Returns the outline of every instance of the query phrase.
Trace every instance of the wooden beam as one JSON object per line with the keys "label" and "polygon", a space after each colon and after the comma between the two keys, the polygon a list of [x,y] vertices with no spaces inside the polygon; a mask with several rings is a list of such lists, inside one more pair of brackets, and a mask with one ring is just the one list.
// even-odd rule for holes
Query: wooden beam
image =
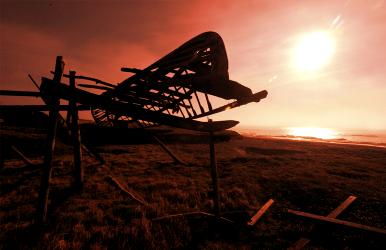
{"label": "wooden beam", "polygon": [[[342,203],[328,215],[326,216],[330,218],[335,218],[343,212],[356,198],[355,196],[350,196]],[[289,249],[294,250],[299,250],[304,248],[311,240],[307,238],[302,237],[289,248]],[[315,228],[313,227],[310,229],[312,230]]]}
{"label": "wooden beam", "polygon": [[273,199],[269,199],[257,212],[250,220],[247,224],[247,225],[252,226],[256,223],[269,208],[274,202],[274,200]]}
{"label": "wooden beam", "polygon": [[323,222],[326,224],[331,224],[343,226],[350,228],[362,230],[366,231],[381,234],[385,234],[386,236],[386,230],[384,229],[374,227],[356,223],[327,217],[328,216],[322,216],[304,212],[295,210],[288,209],[288,213],[305,218],[311,219],[316,221]]}

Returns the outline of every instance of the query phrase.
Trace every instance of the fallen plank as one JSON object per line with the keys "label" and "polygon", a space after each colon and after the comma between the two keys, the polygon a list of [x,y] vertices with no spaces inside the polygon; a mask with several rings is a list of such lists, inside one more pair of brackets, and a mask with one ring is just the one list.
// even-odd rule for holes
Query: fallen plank
{"label": "fallen plank", "polygon": [[[327,217],[331,218],[335,218],[345,210],[356,198],[355,196],[349,196],[349,197],[327,216]],[[311,240],[307,238],[302,237],[289,248],[289,249],[294,250],[299,250],[304,248]],[[311,230],[314,229],[313,227]]]}
{"label": "fallen plank", "polygon": [[317,215],[300,211],[288,209],[288,213],[310,219],[315,220],[321,222],[330,223],[343,226],[366,231],[371,232],[382,234],[386,234],[386,230],[381,228],[378,228],[361,224],[342,220],[331,218],[324,216]]}
{"label": "fallen plank", "polygon": [[262,216],[269,208],[274,202],[274,201],[275,200],[271,199],[267,201],[257,212],[251,219],[247,224],[250,226],[253,226]]}

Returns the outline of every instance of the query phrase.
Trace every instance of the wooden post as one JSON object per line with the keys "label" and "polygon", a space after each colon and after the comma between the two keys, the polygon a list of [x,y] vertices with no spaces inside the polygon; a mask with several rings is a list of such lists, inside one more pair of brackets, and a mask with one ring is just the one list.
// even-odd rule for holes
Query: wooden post
{"label": "wooden post", "polygon": [[69,113],[71,118],[71,122],[70,124],[71,128],[71,132],[73,147],[74,160],[75,176],[75,184],[77,188],[82,189],[83,185],[84,178],[84,174],[81,162],[82,162],[81,140],[79,126],[79,122],[78,111],[76,101],[74,96],[75,88],[75,79],[76,71],[70,71],[69,80],[70,85],[70,89],[72,93],[71,99],[69,101]]}
{"label": "wooden post", "polygon": [[[220,209],[218,181],[217,164],[216,159],[216,155],[214,141],[214,133],[212,130],[209,132],[209,136],[210,156],[211,173],[212,183],[213,192],[214,210],[214,214],[216,217],[220,217]],[[209,124],[211,124],[213,120],[209,119]]]}
{"label": "wooden post", "polygon": [[[55,141],[57,126],[57,119],[59,114],[58,107],[60,104],[60,100],[57,93],[53,93],[50,99],[49,103],[46,104],[50,106],[49,117],[49,122],[47,138],[47,147],[44,158],[43,168],[43,172],[40,186],[38,202],[37,208],[36,221],[39,224],[43,224],[46,220],[48,199],[49,195],[49,188],[51,176],[52,168],[52,164],[53,154],[55,146]],[[64,63],[62,60],[62,56],[57,56],[56,60],[54,76],[52,83],[58,86],[61,80],[62,72],[63,74]]]}

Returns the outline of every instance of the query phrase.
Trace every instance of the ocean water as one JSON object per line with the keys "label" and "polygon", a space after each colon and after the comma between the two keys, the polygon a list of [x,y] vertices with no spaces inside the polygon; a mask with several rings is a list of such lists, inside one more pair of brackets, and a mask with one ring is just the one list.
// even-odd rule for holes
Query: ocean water
{"label": "ocean water", "polygon": [[235,130],[244,136],[255,137],[271,137],[279,139],[285,139],[298,140],[313,141],[330,143],[347,144],[381,147],[386,148],[386,130],[353,130],[335,129],[327,128],[305,127],[268,128],[240,127],[236,127]]}

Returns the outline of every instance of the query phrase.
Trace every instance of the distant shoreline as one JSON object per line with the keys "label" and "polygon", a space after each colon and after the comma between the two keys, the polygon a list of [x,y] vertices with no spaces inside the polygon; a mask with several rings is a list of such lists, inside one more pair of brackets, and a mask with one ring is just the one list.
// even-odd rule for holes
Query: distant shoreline
{"label": "distant shoreline", "polygon": [[323,139],[306,137],[302,137],[284,136],[286,135],[281,136],[259,135],[253,135],[246,133],[239,132],[243,137],[254,138],[259,139],[257,138],[268,139],[282,140],[299,141],[304,142],[323,143],[330,144],[345,145],[364,146],[368,147],[385,148],[386,150],[386,144],[384,143],[361,142],[350,141],[342,138],[343,139],[336,139],[339,140],[344,140],[344,142],[340,141],[333,140],[327,139]]}

